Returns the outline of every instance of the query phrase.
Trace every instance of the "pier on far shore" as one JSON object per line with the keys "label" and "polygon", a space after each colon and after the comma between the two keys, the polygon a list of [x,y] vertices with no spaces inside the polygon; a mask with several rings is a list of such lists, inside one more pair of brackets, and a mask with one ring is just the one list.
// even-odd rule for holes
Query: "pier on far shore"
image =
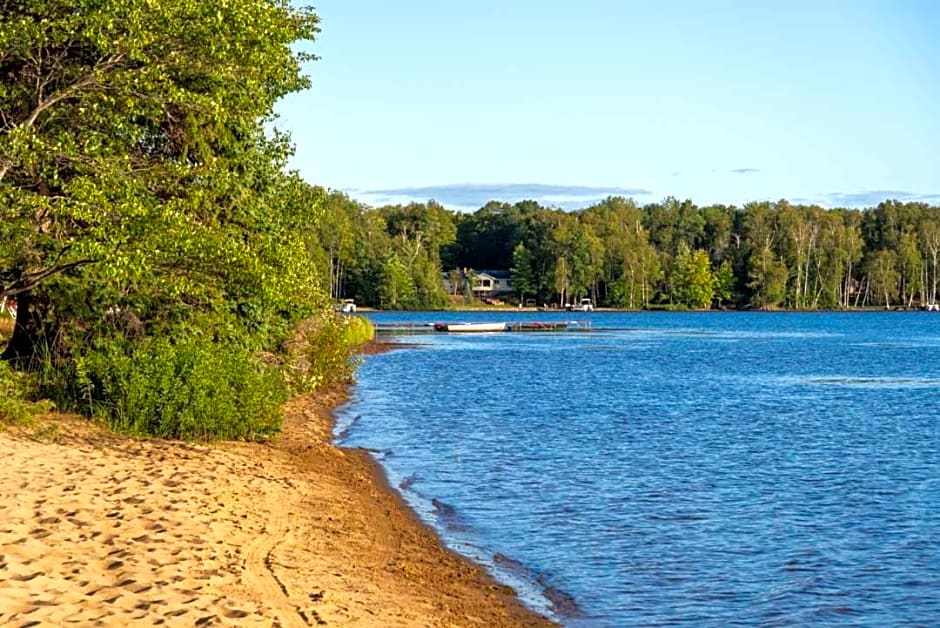
{"label": "pier on far shore", "polygon": [[548,321],[518,321],[491,323],[471,322],[445,322],[409,321],[373,322],[377,334],[386,335],[436,333],[492,333],[515,332],[580,332],[591,331],[592,327],[590,320],[582,319],[580,320]]}

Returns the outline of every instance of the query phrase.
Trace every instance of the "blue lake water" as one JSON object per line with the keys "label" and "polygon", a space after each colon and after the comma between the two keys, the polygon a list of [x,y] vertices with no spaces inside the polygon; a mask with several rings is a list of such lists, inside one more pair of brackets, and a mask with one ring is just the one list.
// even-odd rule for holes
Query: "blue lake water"
{"label": "blue lake water", "polygon": [[591,320],[587,333],[425,334],[398,338],[417,345],[366,359],[350,402],[338,414],[339,443],[375,450],[391,481],[452,548],[484,564],[537,609],[570,626],[684,625],[938,625],[940,612],[940,315],[933,313],[847,313],[425,314],[375,313],[373,321]]}

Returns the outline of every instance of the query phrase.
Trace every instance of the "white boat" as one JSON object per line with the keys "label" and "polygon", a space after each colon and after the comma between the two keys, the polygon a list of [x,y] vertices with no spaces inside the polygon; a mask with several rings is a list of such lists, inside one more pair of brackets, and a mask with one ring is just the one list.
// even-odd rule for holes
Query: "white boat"
{"label": "white boat", "polygon": [[334,306],[335,311],[346,314],[355,313],[357,309],[354,299],[346,299],[339,303]]}
{"label": "white boat", "polygon": [[578,304],[566,304],[565,308],[567,311],[571,311],[594,312],[594,306],[593,301],[589,298],[582,298]]}
{"label": "white boat", "polygon": [[506,330],[506,323],[437,323],[433,326],[436,331],[456,332],[502,332]]}

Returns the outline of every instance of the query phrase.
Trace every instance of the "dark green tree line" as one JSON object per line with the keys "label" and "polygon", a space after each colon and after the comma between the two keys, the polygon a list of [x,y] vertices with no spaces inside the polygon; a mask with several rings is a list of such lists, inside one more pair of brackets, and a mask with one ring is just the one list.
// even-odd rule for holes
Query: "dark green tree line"
{"label": "dark green tree line", "polygon": [[[373,281],[397,281],[395,294],[415,295],[408,300],[382,301],[363,283],[350,295],[380,307],[439,307],[442,302],[429,290],[418,290],[421,280],[431,282],[435,271],[457,277],[469,269],[511,269],[520,298],[534,298],[540,303],[566,303],[590,295],[598,304],[634,309],[650,307],[796,309],[836,309],[862,306],[915,307],[936,301],[940,255],[940,208],[918,203],[885,202],[867,210],[827,209],[812,205],[795,205],[786,201],[749,203],[742,207],[715,205],[702,207],[672,198],[641,206],[631,199],[612,197],[580,210],[568,212],[526,201],[513,204],[491,201],[474,213],[447,212],[435,204],[409,206],[412,212],[433,207],[437,222],[450,224],[443,239],[433,225],[414,220],[402,226],[404,208],[358,209],[361,216],[376,211],[390,219],[376,240],[355,245],[352,256],[369,257],[365,252],[383,238],[388,238],[386,263],[393,259],[397,271],[373,277]],[[420,246],[427,256],[416,255]]]}

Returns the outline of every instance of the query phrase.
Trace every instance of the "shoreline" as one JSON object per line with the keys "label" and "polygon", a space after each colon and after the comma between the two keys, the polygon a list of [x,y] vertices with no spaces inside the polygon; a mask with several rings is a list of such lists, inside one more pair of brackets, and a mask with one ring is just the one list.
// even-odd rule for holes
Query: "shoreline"
{"label": "shoreline", "polygon": [[[491,555],[484,553],[462,552],[449,545],[448,539],[458,545],[464,544],[460,539],[448,535],[450,525],[444,524],[445,530],[439,530],[431,523],[422,519],[422,512],[427,513],[420,505],[411,503],[405,493],[411,488],[414,476],[405,477],[396,486],[383,465],[382,458],[375,455],[383,452],[366,448],[344,446],[342,442],[348,437],[348,433],[358,421],[358,416],[345,425],[337,435],[337,416],[335,412],[331,412],[330,434],[336,434],[333,440],[336,447],[345,451],[361,452],[374,467],[378,482],[394,495],[401,508],[410,513],[416,524],[425,528],[431,533],[443,549],[458,558],[482,569],[486,576],[502,586],[531,613],[543,618],[555,617],[548,622],[553,625],[560,621],[583,619],[583,612],[575,599],[564,590],[545,582],[540,574],[532,572],[521,563],[497,550]],[[368,356],[406,348],[421,347],[420,343],[374,339],[361,347],[360,354]],[[462,525],[459,513],[442,499],[431,497],[429,504],[439,521],[446,519],[456,520],[459,529]],[[348,393],[344,400],[336,404],[337,409],[350,398]],[[351,393],[351,385],[345,392]]]}
{"label": "shoreline", "polygon": [[0,472],[0,496],[6,512],[0,527],[0,623],[131,623],[310,626],[315,625],[407,626],[417,625],[548,626],[557,625],[526,607],[511,588],[497,582],[484,568],[446,548],[434,530],[418,518],[388,481],[381,466],[365,451],[332,446],[333,410],[349,397],[349,385],[289,401],[281,434],[268,444],[229,442],[201,445],[117,436],[81,418],[50,415],[31,427],[0,430],[0,445],[7,463]]}
{"label": "shoreline", "polygon": [[698,309],[671,309],[664,307],[641,309],[598,307],[589,312],[560,308],[542,309],[538,308],[498,307],[477,307],[470,306],[439,309],[417,310],[386,310],[364,307],[358,308],[358,314],[399,314],[430,313],[442,314],[453,313],[482,313],[505,314],[517,313],[536,314],[636,314],[655,313],[677,314],[700,313],[706,314],[725,313],[742,313],[781,314],[786,313],[801,314],[882,313],[907,313],[930,312],[930,310],[920,306],[907,307],[899,306],[888,308],[881,306],[854,307],[842,309],[796,309],[779,307],[775,308],[720,308]]}

